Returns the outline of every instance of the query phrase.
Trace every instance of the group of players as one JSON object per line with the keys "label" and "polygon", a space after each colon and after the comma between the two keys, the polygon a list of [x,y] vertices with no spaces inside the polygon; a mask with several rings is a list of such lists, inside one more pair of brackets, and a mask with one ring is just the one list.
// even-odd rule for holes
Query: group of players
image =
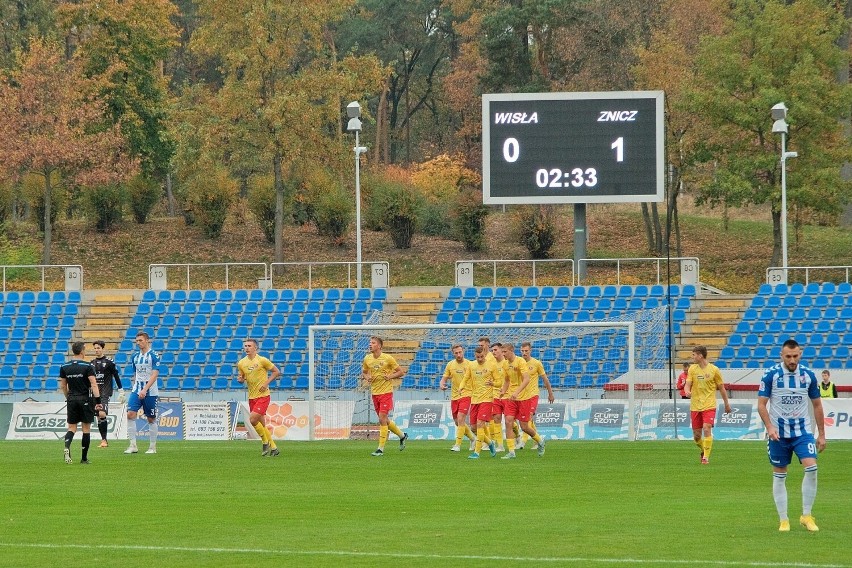
{"label": "group of players", "polygon": [[[521,356],[516,356],[514,344],[491,343],[489,337],[480,337],[473,361],[466,359],[463,345],[452,345],[453,359],[448,362],[440,382],[440,388],[445,391],[450,383],[452,416],[456,425],[455,442],[450,451],[459,452],[463,438],[467,437],[471,443],[470,459],[479,459],[482,448],[487,447],[493,457],[500,452],[507,452],[503,459],[516,459],[516,450],[524,447],[525,441],[515,442],[521,431],[535,442],[539,457],[545,454],[545,442],[538,433],[533,422],[540,394],[539,380],[543,381],[550,402],[554,402],[554,394],[549,380],[540,361],[531,356],[531,344],[526,342],[521,345]],[[390,431],[400,439],[400,450],[404,449],[408,438],[388,416],[393,407],[393,380],[403,377],[404,371],[392,356],[382,351],[384,340],[374,335],[370,340],[369,352],[364,359],[362,369],[363,379],[370,385],[373,403],[379,422],[379,446],[371,455],[382,456]],[[503,428],[505,419],[505,436]]]}
{"label": "group of players", "polygon": [[[452,345],[453,359],[447,363],[439,384],[442,391],[451,388],[451,410],[457,428],[452,452],[459,452],[464,437],[473,443],[469,459],[478,459],[483,448],[487,446],[492,456],[505,451],[504,459],[513,459],[525,441],[516,442],[521,430],[536,443],[539,457],[545,454],[545,442],[538,433],[533,420],[540,395],[539,380],[547,390],[549,402],[555,401],[551,383],[540,361],[531,356],[531,343],[521,343],[521,356],[516,355],[513,343],[491,343],[489,337],[480,337],[473,361],[466,359],[463,345]],[[802,347],[793,338],[782,343],[781,361],[765,370],[758,392],[758,412],[767,431],[769,459],[773,469],[773,495],[780,520],[779,531],[789,532],[786,483],[787,469],[795,453],[804,468],[802,491],[803,512],[799,522],[810,531],[819,531],[811,512],[817,490],[817,454],[826,447],[824,420],[819,385],[813,370],[801,364]],[[70,449],[79,422],[83,430],[81,463],[89,464],[90,426],[97,415],[102,447],[107,447],[107,414],[113,379],[120,390],[122,386],[115,364],[103,354],[104,341],[93,343],[96,356],[91,362],[84,361],[85,343],[77,342],[72,345],[73,359],[60,368],[60,387],[66,398],[68,430],[64,439],[64,460],[72,464]],[[726,413],[731,409],[719,369],[707,361],[707,348],[696,346],[685,384],[685,394],[691,398],[691,418],[695,442],[701,450],[701,463],[709,463],[716,404],[715,393],[721,391]],[[132,355],[133,387],[127,401],[128,436],[130,444],[125,453],[137,453],[136,416],[141,409],[149,423],[150,444],[146,453],[156,453],[157,427],[156,415],[159,356],[152,350],[149,334],[141,332],[135,337],[138,350]],[[408,437],[388,416],[392,410],[394,382],[405,374],[392,355],[383,353],[383,338],[372,336],[362,366],[362,378],[370,385],[373,404],[379,420],[379,444],[372,456],[382,456],[390,432],[399,437],[399,449],[404,451]],[[269,384],[281,374],[273,362],[257,353],[257,342],[250,338],[244,342],[245,357],[238,362],[238,381],[247,384],[251,424],[262,439],[264,457],[280,454],[264,420],[271,396]],[[813,406],[816,438],[809,428],[808,402]],[[119,400],[124,403],[125,390]]]}

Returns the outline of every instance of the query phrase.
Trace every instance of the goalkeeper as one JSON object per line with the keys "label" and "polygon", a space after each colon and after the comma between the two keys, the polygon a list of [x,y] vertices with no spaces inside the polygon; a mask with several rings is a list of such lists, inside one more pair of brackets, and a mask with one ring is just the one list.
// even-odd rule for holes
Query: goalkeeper
{"label": "goalkeeper", "polygon": [[97,340],[92,343],[95,357],[90,363],[95,370],[95,375],[101,397],[103,409],[98,412],[98,429],[101,437],[100,448],[108,447],[107,434],[109,406],[109,402],[113,392],[113,381],[122,392],[118,401],[122,403],[127,399],[123,388],[116,365],[112,359],[104,354],[105,344],[104,340]]}
{"label": "goalkeeper", "polygon": [[90,444],[90,431],[95,412],[103,409],[93,366],[82,359],[85,353],[85,343],[76,341],[72,346],[73,359],[61,366],[59,372],[59,380],[60,388],[66,399],[67,423],[68,429],[64,437],[64,459],[67,464],[73,464],[70,451],[71,444],[77,429],[77,424],[82,422],[81,464],[90,464],[87,457]]}

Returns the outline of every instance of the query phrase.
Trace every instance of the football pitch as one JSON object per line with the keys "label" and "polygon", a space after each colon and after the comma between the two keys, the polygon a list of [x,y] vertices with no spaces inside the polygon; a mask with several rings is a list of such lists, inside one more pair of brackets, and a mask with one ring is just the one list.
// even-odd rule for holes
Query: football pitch
{"label": "football pitch", "polygon": [[[821,532],[809,534],[800,524],[802,467],[794,462],[787,480],[792,531],[779,534],[771,489],[772,477],[763,442],[716,442],[709,466],[699,465],[699,452],[692,442],[597,442],[551,441],[543,458],[526,448],[513,461],[490,457],[487,449],[480,460],[467,459],[468,452],[450,453],[448,441],[410,441],[404,453],[392,439],[383,457],[370,457],[374,441],[280,442],[281,456],[262,459],[258,442],[160,442],[157,455],[123,455],[127,442],[113,441],[107,449],[91,448],[91,465],[79,465],[79,433],[72,448],[73,465],[63,463],[62,442],[1,441],[0,566],[225,566],[229,567],[332,566],[616,566],[635,567],[707,566],[724,567],[747,566],[852,567],[849,539],[852,534],[852,442],[831,441],[819,461],[819,488],[814,513]],[[148,446],[140,439],[140,453]]]}

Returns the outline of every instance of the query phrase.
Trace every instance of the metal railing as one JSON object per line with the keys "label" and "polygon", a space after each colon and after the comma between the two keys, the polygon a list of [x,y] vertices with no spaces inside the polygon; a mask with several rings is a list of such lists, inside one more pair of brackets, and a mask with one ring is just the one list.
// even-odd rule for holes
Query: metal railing
{"label": "metal railing", "polygon": [[[679,265],[679,273],[681,281],[685,283],[697,284],[700,282],[699,259],[696,257],[672,257],[668,258],[650,257],[636,257],[634,258],[617,258],[595,259],[587,258],[579,259],[578,263],[586,267],[590,264],[611,265],[615,264],[616,274],[616,284],[620,286],[621,282],[622,265],[627,264],[631,264],[642,263],[654,265],[656,276],[656,284],[662,284],[661,271],[663,265],[668,262],[677,262]],[[582,285],[578,274],[577,285]]]}
{"label": "metal railing", "polygon": [[[2,291],[6,292],[7,280],[13,277],[7,274],[9,271],[36,270],[40,272],[40,285],[42,291],[46,290],[46,271],[50,269],[59,269],[63,270],[63,274],[62,279],[65,284],[65,290],[74,290],[81,291],[83,288],[83,267],[80,265],[2,265]],[[21,274],[15,274],[16,278]]]}
{"label": "metal railing", "polygon": [[[230,288],[233,268],[243,268],[258,269],[254,276],[257,280],[252,287],[259,286],[261,282],[269,282],[269,270],[265,262],[233,262],[231,263],[162,263],[149,265],[149,289],[167,289],[168,268],[180,268],[185,270],[185,289],[192,290],[191,279],[191,270],[199,271],[203,269],[224,269],[224,285],[226,289]],[[262,268],[262,276],[259,275],[261,266]]]}
{"label": "metal railing", "polygon": [[[306,269],[307,288],[312,290],[317,269],[338,267],[345,268],[345,285],[338,287],[354,288],[356,283],[356,275],[352,273],[357,271],[358,262],[348,261],[330,261],[326,262],[274,262],[270,264],[270,287],[274,288],[274,281],[277,267],[282,270],[301,269]],[[387,288],[390,280],[389,261],[361,261],[362,270],[366,264],[370,270],[372,288]],[[343,284],[343,281],[337,282],[333,280],[322,284]],[[339,278],[344,278],[343,276],[335,276]]]}
{"label": "metal railing", "polygon": [[[782,267],[770,267],[766,269],[766,283],[771,285],[787,283],[791,273],[799,273],[804,272],[804,284],[807,285],[810,281],[812,272],[819,272],[820,274],[843,275],[843,281],[849,284],[852,271],[852,266],[848,265],[841,265],[837,266],[788,266],[786,269]],[[838,279],[827,280],[834,281]]]}
{"label": "metal railing", "polygon": [[466,287],[475,286],[474,273],[475,265],[480,264],[490,265],[492,274],[492,287],[498,286],[498,265],[531,265],[531,286],[537,286],[537,265],[561,263],[570,266],[570,271],[566,271],[565,277],[570,277],[563,281],[561,285],[574,285],[575,279],[574,263],[573,259],[532,259],[514,260],[485,259],[481,260],[460,260],[455,262],[455,287]]}

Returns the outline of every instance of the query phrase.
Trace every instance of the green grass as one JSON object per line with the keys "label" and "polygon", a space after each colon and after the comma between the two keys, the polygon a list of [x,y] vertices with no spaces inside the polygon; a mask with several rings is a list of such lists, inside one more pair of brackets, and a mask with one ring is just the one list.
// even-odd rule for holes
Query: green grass
{"label": "green grass", "polygon": [[[820,459],[820,487],[814,512],[822,531],[812,535],[799,526],[801,466],[794,464],[787,482],[793,531],[778,534],[765,446],[760,442],[718,442],[710,466],[699,466],[696,448],[691,442],[550,442],[544,459],[525,449],[514,462],[484,457],[477,461],[449,452],[447,442],[412,442],[403,454],[390,441],[386,457],[372,458],[373,441],[282,443],[280,458],[261,459],[257,442],[163,442],[157,455],[122,455],[125,443],[115,442],[107,449],[92,448],[90,467],[62,462],[61,442],[3,442],[0,511],[0,564],[7,566],[367,566],[771,566],[852,567],[843,543],[852,534],[848,474],[852,466],[852,442],[832,442]],[[79,434],[72,451],[79,458]]]}

